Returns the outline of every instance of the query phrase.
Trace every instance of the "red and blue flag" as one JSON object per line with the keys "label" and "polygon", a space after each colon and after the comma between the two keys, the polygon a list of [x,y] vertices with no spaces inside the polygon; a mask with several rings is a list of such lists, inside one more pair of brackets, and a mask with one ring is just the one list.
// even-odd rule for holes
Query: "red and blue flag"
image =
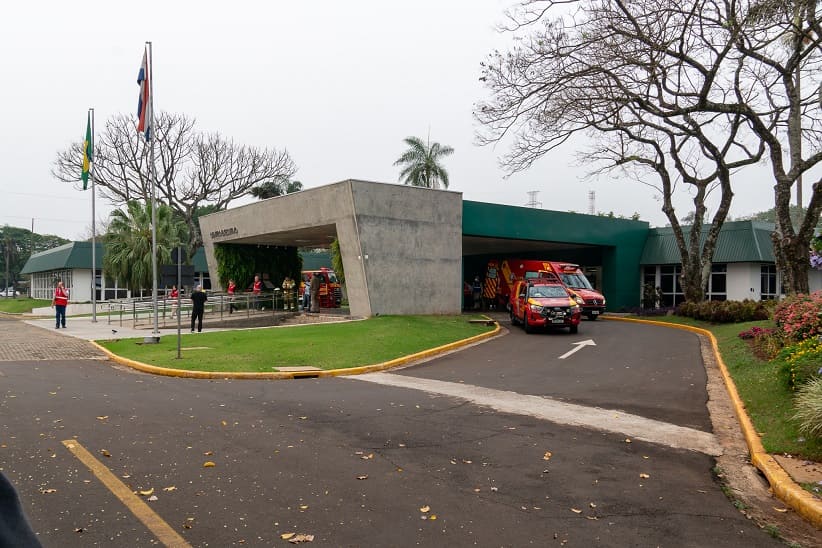
{"label": "red and blue flag", "polygon": [[137,82],[140,86],[140,91],[137,114],[138,118],[137,128],[138,132],[143,132],[147,142],[151,140],[151,126],[149,73],[148,67],[147,52],[144,50],[142,62],[138,75]]}

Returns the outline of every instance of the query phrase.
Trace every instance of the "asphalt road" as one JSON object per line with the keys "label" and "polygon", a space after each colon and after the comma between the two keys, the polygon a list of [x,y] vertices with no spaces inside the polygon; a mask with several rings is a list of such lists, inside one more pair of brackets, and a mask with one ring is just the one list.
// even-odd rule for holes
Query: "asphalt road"
{"label": "asphalt road", "polygon": [[[191,546],[290,546],[280,535],[291,533],[313,535],[313,546],[780,546],[732,506],[713,477],[704,372],[696,336],[686,332],[615,322],[584,322],[578,335],[555,333],[526,335],[518,328],[489,342],[403,370],[365,376],[285,381],[207,381],[148,376],[116,366],[90,351],[86,358],[23,360],[0,349],[0,401],[0,467],[19,490],[30,519],[44,546],[136,546],[173,545],[156,527],[159,521]],[[51,332],[17,322],[0,321],[1,340],[20,340],[40,349],[66,340]],[[107,469],[140,498],[154,518],[120,501],[99,477]],[[99,474],[94,474],[77,454],[76,444],[88,449]],[[701,450],[682,449],[682,439],[708,440]],[[579,341],[595,341],[560,360]]]}

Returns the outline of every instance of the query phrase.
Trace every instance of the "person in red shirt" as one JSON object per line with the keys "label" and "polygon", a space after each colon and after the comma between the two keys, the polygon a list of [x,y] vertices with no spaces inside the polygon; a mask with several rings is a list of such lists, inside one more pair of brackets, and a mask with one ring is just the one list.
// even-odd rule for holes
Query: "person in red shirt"
{"label": "person in red shirt", "polygon": [[171,302],[171,314],[172,318],[176,318],[178,308],[177,303],[179,295],[179,292],[176,286],[177,285],[173,285],[167,296],[167,297]]}
{"label": "person in red shirt", "polygon": [[69,294],[62,281],[58,281],[57,285],[54,291],[54,295],[52,305],[55,309],[56,313],[56,329],[62,328],[66,328],[66,310],[68,302]]}
{"label": "person in red shirt", "polygon": [[259,297],[261,292],[262,284],[260,280],[259,276],[255,276],[254,281],[253,287],[254,303],[254,308],[256,309],[260,308]]}
{"label": "person in red shirt", "polygon": [[229,315],[235,310],[234,299],[236,289],[236,285],[233,279],[228,280],[227,294],[228,292],[229,310]]}

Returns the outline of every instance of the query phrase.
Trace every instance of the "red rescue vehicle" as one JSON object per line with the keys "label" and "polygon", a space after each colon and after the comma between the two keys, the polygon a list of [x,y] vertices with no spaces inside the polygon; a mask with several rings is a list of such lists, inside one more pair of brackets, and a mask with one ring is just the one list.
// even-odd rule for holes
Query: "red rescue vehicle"
{"label": "red rescue vehicle", "polygon": [[572,295],[582,307],[582,313],[590,319],[595,319],[605,311],[606,302],[604,296],[593,288],[578,265],[572,263],[557,261],[548,261],[528,259],[504,259],[499,261],[493,260],[488,262],[483,296],[490,305],[510,306],[512,292],[517,281],[541,278],[546,279],[558,280],[570,290]]}
{"label": "red rescue vehicle", "polygon": [[538,278],[516,281],[510,302],[510,316],[512,325],[522,324],[526,333],[531,333],[536,328],[568,327],[571,334],[577,334],[581,318],[581,308],[568,289],[555,278],[554,276],[548,279]]}
{"label": "red rescue vehicle", "polygon": [[324,267],[318,270],[304,271],[301,272],[302,278],[299,289],[300,300],[302,300],[305,292],[308,288],[310,281],[313,276],[319,276],[321,281],[319,288],[319,306],[322,308],[340,308],[342,299],[342,289],[334,271]]}

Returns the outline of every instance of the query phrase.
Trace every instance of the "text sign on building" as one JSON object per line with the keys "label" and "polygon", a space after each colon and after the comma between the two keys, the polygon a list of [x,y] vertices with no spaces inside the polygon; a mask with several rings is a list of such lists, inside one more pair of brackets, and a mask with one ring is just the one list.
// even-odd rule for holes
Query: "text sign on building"
{"label": "text sign on building", "polygon": [[235,227],[231,227],[229,228],[224,228],[219,230],[211,231],[210,236],[212,239],[223,238],[230,236],[238,235],[238,229]]}

